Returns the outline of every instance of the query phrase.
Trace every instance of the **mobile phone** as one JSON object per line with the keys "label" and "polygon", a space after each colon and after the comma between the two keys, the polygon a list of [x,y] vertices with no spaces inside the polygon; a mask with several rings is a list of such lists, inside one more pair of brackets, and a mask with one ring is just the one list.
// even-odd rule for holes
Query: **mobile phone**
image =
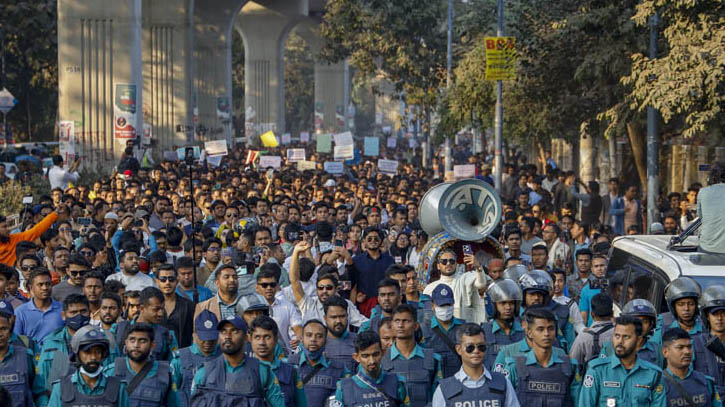
{"label": "mobile phone", "polygon": [[468,255],[472,255],[473,253],[472,249],[470,244],[465,244],[462,246],[463,252],[464,254]]}
{"label": "mobile phone", "polygon": [[344,280],[340,281],[340,290],[344,291],[348,291],[351,290],[351,281],[347,280]]}
{"label": "mobile phone", "polygon": [[336,240],[335,241],[335,246],[342,247],[343,245],[343,241],[339,239],[338,239]]}
{"label": "mobile phone", "polygon": [[329,242],[321,241],[323,242],[319,242],[319,251],[320,253],[324,253],[332,251],[333,247],[331,243]]}
{"label": "mobile phone", "polygon": [[79,217],[77,220],[78,225],[87,226],[92,224],[92,218],[88,217]]}
{"label": "mobile phone", "polygon": [[27,195],[29,196],[24,196],[22,200],[22,204],[25,205],[29,205],[33,203],[33,196],[31,195]]}

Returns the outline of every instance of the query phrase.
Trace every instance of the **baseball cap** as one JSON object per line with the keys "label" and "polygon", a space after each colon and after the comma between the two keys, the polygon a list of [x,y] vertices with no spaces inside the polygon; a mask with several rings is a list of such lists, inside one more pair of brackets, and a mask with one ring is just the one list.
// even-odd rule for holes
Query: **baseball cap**
{"label": "baseball cap", "polygon": [[104,217],[104,219],[113,219],[117,221],[119,220],[119,218],[117,214],[113,212],[107,212]]}
{"label": "baseball cap", "polygon": [[240,316],[236,314],[232,316],[222,320],[217,324],[217,331],[221,330],[226,323],[230,323],[236,328],[241,330],[246,333],[247,331],[247,324]]}
{"label": "baseball cap", "polygon": [[207,341],[218,340],[218,332],[217,327],[219,323],[217,316],[209,310],[204,310],[195,318],[195,330],[200,340]]}
{"label": "baseball cap", "polygon": [[4,314],[11,317],[14,315],[14,308],[11,303],[10,301],[3,299],[4,300],[0,300],[0,313]]}
{"label": "baseball cap", "polygon": [[432,297],[433,303],[437,306],[453,305],[455,301],[454,300],[453,292],[451,288],[447,285],[443,284],[439,284],[432,292]]}
{"label": "baseball cap", "polygon": [[261,310],[265,311],[269,311],[269,305],[264,297],[257,293],[253,293],[248,295],[247,295],[240,298],[236,306],[236,312],[240,315],[247,311]]}
{"label": "baseball cap", "polygon": [[653,222],[650,227],[651,231],[651,234],[664,234],[664,228],[661,222]]}

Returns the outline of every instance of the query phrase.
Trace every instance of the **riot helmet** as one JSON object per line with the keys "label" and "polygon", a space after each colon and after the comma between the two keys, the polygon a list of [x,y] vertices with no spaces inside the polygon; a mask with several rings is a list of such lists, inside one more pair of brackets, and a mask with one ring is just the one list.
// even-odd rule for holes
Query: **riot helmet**
{"label": "riot helmet", "polygon": [[702,290],[699,284],[695,280],[690,277],[683,276],[674,280],[665,287],[665,299],[670,311],[674,317],[678,317],[675,310],[675,302],[684,298],[694,298],[696,306],[702,294]]}
{"label": "riot helmet", "polygon": [[656,326],[657,318],[657,311],[654,305],[647,300],[639,298],[640,299],[634,299],[626,303],[622,309],[621,315],[625,315],[649,319],[647,331],[643,333],[645,337],[650,335]]}
{"label": "riot helmet", "polygon": [[520,287],[515,281],[505,278],[500,280],[499,280],[490,285],[486,292],[488,299],[491,304],[487,309],[489,316],[495,320],[498,316],[498,310],[495,304],[499,302],[513,301],[515,305],[514,316],[519,315],[521,302],[522,302],[522,293]]}
{"label": "riot helmet", "polygon": [[510,266],[505,269],[502,275],[502,279],[509,279],[515,282],[519,281],[521,277],[529,272],[528,268],[522,264],[517,264]]}
{"label": "riot helmet", "polygon": [[525,299],[527,291],[536,292],[540,292],[544,294],[544,300],[543,304],[545,305],[549,303],[553,289],[553,281],[550,275],[546,272],[539,270],[534,270],[524,275],[519,279],[519,283],[522,293],[524,306],[525,304]]}
{"label": "riot helmet", "polygon": [[709,322],[708,315],[713,312],[718,310],[725,309],[725,285],[714,285],[706,287],[702,294],[699,301],[699,306],[703,323],[709,326]]}
{"label": "riot helmet", "polygon": [[105,333],[97,326],[91,325],[85,325],[76,332],[71,339],[71,349],[73,353],[70,360],[75,360],[80,351],[93,346],[102,346],[107,357],[109,355],[110,343]]}

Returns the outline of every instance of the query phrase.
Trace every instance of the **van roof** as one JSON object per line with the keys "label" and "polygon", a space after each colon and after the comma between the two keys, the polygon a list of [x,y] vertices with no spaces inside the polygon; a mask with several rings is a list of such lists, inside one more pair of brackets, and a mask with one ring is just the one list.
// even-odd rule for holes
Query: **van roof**
{"label": "van roof", "polygon": [[613,248],[625,251],[640,259],[657,267],[667,273],[671,281],[681,275],[688,276],[722,276],[725,263],[725,254],[704,253],[699,249],[697,236],[690,236],[682,244],[667,250],[671,235],[635,235],[615,238],[613,242]]}

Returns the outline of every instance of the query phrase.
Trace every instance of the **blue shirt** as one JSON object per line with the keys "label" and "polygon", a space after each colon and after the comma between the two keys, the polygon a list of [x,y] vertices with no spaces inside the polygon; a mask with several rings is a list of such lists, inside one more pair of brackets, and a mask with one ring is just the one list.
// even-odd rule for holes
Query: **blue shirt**
{"label": "blue shirt", "polygon": [[377,285],[385,276],[385,272],[390,265],[394,264],[394,259],[387,253],[381,253],[377,259],[374,259],[366,252],[353,257],[353,265],[351,275],[353,285],[357,285],[357,291],[365,294],[368,298],[377,297]]}
{"label": "blue shirt", "polygon": [[[206,287],[197,284],[196,289],[198,293],[198,299],[197,303],[205,301],[213,297],[214,295],[211,290]],[[188,290],[183,290],[180,284],[176,286],[176,293],[181,296],[186,298],[194,302],[194,289]]]}
{"label": "blue shirt", "polygon": [[602,292],[600,288],[592,289],[588,282],[581,291],[580,296],[579,307],[581,312],[587,312],[589,318],[585,322],[587,327],[591,326],[593,322],[591,311],[591,301],[594,296]]}
{"label": "blue shirt", "polygon": [[42,311],[36,307],[34,301],[29,301],[21,305],[15,310],[16,320],[14,327],[14,333],[17,335],[25,335],[42,344],[44,338],[54,331],[64,326],[64,322],[61,315],[62,311],[62,303],[52,300],[48,310]]}

